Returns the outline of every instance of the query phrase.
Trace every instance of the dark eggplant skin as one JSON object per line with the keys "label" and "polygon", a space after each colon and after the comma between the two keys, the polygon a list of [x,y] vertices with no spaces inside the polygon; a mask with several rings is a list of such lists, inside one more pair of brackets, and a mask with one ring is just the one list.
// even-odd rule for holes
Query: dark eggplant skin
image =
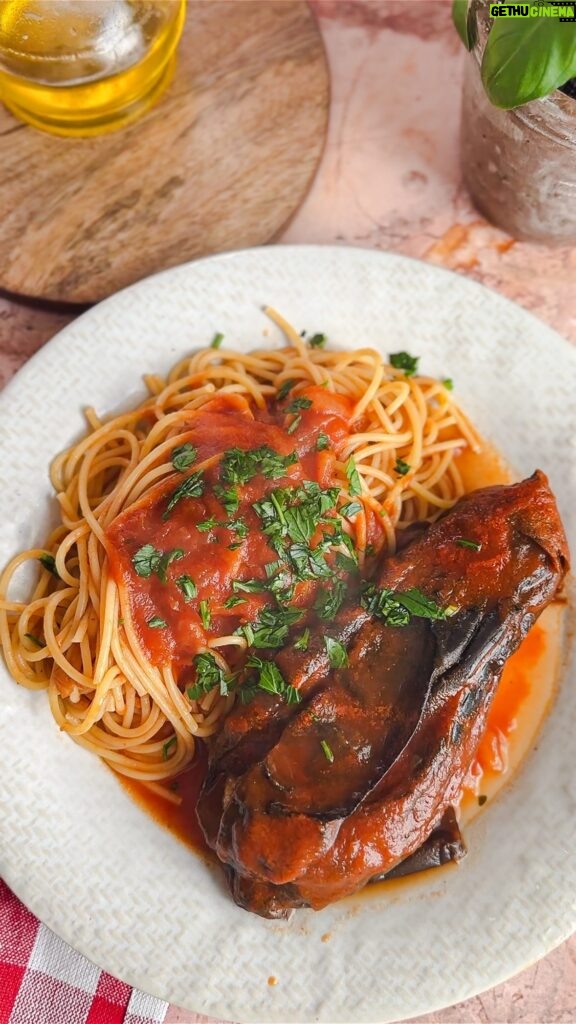
{"label": "dark eggplant skin", "polygon": [[[468,495],[397,554],[380,562],[376,583],[397,592],[417,588],[443,608],[451,606],[458,610],[446,620],[413,619],[403,627],[385,626],[357,604],[344,609],[328,629],[348,650],[348,667],[330,671],[323,652],[323,637],[317,636],[305,656],[287,646],[274,659],[288,679],[301,690],[302,702],[292,706],[264,693],[253,704],[233,709],[212,749],[208,777],[197,811],[208,841],[224,865],[234,899],[247,909],[268,917],[286,917],[297,906],[320,908],[359,889],[376,876],[390,873],[423,846],[455,802],[484,731],[489,708],[506,661],[560,587],[568,568],[567,543],[553,496],[542,472],[520,483],[483,489]],[[459,545],[461,539],[475,542],[474,547]],[[326,758],[325,743],[334,757]]]}

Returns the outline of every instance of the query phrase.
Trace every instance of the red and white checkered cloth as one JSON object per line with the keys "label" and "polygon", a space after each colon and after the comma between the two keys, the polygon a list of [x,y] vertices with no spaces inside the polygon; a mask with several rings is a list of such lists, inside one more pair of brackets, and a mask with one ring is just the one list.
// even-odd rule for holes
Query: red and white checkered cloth
{"label": "red and white checkered cloth", "polygon": [[168,1007],[167,1003],[137,990],[109,975],[70,947],[33,916],[0,879],[0,1024],[163,1024]]}

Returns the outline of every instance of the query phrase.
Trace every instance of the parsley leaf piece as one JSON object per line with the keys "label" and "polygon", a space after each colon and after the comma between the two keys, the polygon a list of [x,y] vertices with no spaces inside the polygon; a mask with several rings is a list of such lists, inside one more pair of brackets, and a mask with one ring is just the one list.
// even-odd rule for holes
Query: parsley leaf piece
{"label": "parsley leaf piece", "polygon": [[24,635],[26,639],[27,639],[37,647],[42,648],[46,645],[40,638],[35,635],[31,633],[25,633]]}
{"label": "parsley leaf piece", "polygon": [[410,471],[411,467],[410,464],[399,458],[397,458],[394,470],[396,473],[402,476],[406,475]]}
{"label": "parsley leaf piece", "polygon": [[301,410],[310,408],[313,405],[312,400],[304,396],[302,396],[294,399],[288,406],[286,411],[289,413],[294,412]]}
{"label": "parsley leaf piece", "polygon": [[197,596],[197,587],[192,578],[189,575],[185,574],[177,578],[175,582],[177,586],[183,594],[186,601],[190,600]]}
{"label": "parsley leaf piece", "polygon": [[210,627],[211,623],[211,614],[210,605],[208,600],[203,599],[199,603],[199,612],[203,627],[207,631]]}
{"label": "parsley leaf piece", "polygon": [[132,563],[136,573],[141,577],[146,578],[150,577],[157,570],[162,554],[151,544],[145,544],[132,556]]}
{"label": "parsley leaf piece", "polygon": [[269,446],[263,445],[256,449],[246,450],[235,448],[226,451],[222,460],[222,478],[226,483],[239,484],[244,484],[260,473],[269,479],[276,479],[286,475],[287,468],[298,460],[295,450],[284,457]]}
{"label": "parsley leaf piece", "polygon": [[261,649],[271,649],[283,646],[288,636],[290,627],[302,618],[303,612],[300,608],[279,608],[266,608],[262,610],[257,621],[242,628],[249,646]]}
{"label": "parsley leaf piece", "polygon": [[412,588],[407,591],[397,594],[398,601],[414,616],[436,620],[442,620],[450,617],[457,611],[451,605],[443,608],[436,603],[433,599],[429,598],[417,588]]}
{"label": "parsley leaf piece", "polygon": [[243,581],[237,580],[233,580],[232,584],[232,588],[235,593],[241,592],[252,593],[260,593],[268,591],[268,585],[266,581],[252,579]]}
{"label": "parsley leaf piece", "polygon": [[389,359],[392,366],[396,369],[403,370],[407,377],[414,375],[418,367],[419,357],[415,357],[404,351],[390,354]]}
{"label": "parsley leaf piece", "polygon": [[297,381],[293,379],[288,379],[284,381],[278,390],[277,395],[277,399],[280,401],[284,400],[297,383]]}
{"label": "parsley leaf piece", "polygon": [[339,551],[336,554],[336,566],[347,573],[351,573],[356,571],[358,567],[358,561],[352,556]]}
{"label": "parsley leaf piece", "polygon": [[300,635],[295,641],[293,646],[297,650],[305,652],[308,650],[310,639],[310,629],[307,627]]}
{"label": "parsley leaf piece", "polygon": [[233,486],[226,488],[218,484],[214,485],[214,491],[217,497],[223,506],[229,517],[235,514],[238,509],[240,500],[237,488]]}
{"label": "parsley leaf piece", "polygon": [[147,625],[151,628],[167,628],[167,622],[159,616],[154,616],[147,620]]}
{"label": "parsley leaf piece", "polygon": [[325,591],[320,591],[315,601],[313,607],[321,619],[331,619],[335,616],[342,604],[346,593],[346,585],[344,581],[340,579],[335,579],[331,584],[329,589]]}
{"label": "parsley leaf piece", "polygon": [[284,693],[285,699],[287,704],[293,704],[300,703],[302,698],[297,688],[292,685],[287,685]]}
{"label": "parsley leaf piece", "polygon": [[347,518],[351,518],[361,512],[362,512],[363,508],[362,504],[357,501],[349,501],[338,509],[339,514]]}
{"label": "parsley leaf piece", "polygon": [[349,485],[349,492],[352,497],[356,497],[362,493],[362,490],[360,478],[353,456],[350,456],[345,465],[345,470]]}
{"label": "parsley leaf piece", "polygon": [[273,661],[264,661],[259,673],[258,684],[259,688],[273,694],[284,695],[287,685],[281,672]]}
{"label": "parsley leaf piece", "polygon": [[162,758],[164,761],[168,760],[170,754],[171,748],[176,746],[177,742],[177,736],[172,736],[163,744],[162,751]]}
{"label": "parsley leaf piece", "polygon": [[161,555],[155,568],[154,571],[163,584],[167,582],[167,572],[168,568],[172,562],[181,558],[184,556],[184,551],[180,548],[174,548]]}
{"label": "parsley leaf piece", "polygon": [[458,546],[464,548],[471,549],[475,551],[481,551],[482,547],[481,543],[463,538],[458,538],[455,542]]}
{"label": "parsley leaf piece", "polygon": [[301,544],[292,544],[288,551],[288,557],[294,569],[297,579],[302,581],[320,578],[327,578],[332,576],[332,571],[324,559],[322,552],[319,548],[311,549],[305,545]]}
{"label": "parsley leaf piece", "polygon": [[221,525],[227,525],[228,529],[236,534],[239,539],[245,539],[249,533],[249,529],[246,522],[242,517],[231,521],[226,524]]}
{"label": "parsley leaf piece", "polygon": [[190,467],[195,460],[197,455],[197,448],[190,443],[185,443],[173,449],[171,460],[174,469],[180,472],[183,472]]}
{"label": "parsley leaf piece", "polygon": [[222,343],[224,339],[224,334],[220,332],[216,332],[209,346],[214,349],[218,349]]}
{"label": "parsley leaf piece", "polygon": [[338,641],[330,637],[324,636],[324,643],[328,656],[330,667],[336,669],[348,666],[348,655],[345,647]]}
{"label": "parsley leaf piece", "polygon": [[423,594],[418,588],[412,588],[404,592],[396,591],[386,588],[379,589],[374,584],[370,584],[364,589],[361,599],[362,606],[369,612],[382,620],[386,625],[395,626],[404,626],[408,624],[412,616],[437,620],[443,620],[455,613],[456,609],[451,606],[443,608],[432,599]]}
{"label": "parsley leaf piece", "polygon": [[244,598],[239,595],[231,595],[224,603],[224,608],[231,609],[239,604],[246,603],[246,598]]}
{"label": "parsley leaf piece", "polygon": [[38,559],[41,563],[45,569],[58,578],[60,578],[59,574],[56,568],[55,558],[52,554],[48,553],[44,553],[39,556]]}
{"label": "parsley leaf piece", "polygon": [[204,492],[204,483],[202,471],[196,471],[184,480],[173,492],[170,498],[167,506],[162,518],[165,521],[176,504],[185,498],[196,498],[201,496]]}
{"label": "parsley leaf piece", "polygon": [[298,427],[302,419],[301,414],[297,414],[286,429],[288,434],[293,434]]}
{"label": "parsley leaf piece", "polygon": [[213,516],[205,520],[201,521],[196,524],[197,529],[201,532],[207,532],[213,529],[216,525],[220,525],[219,524],[215,517]]}
{"label": "parsley leaf piece", "polygon": [[334,756],[333,752],[331,748],[326,740],[321,740],[320,745],[327,761],[331,764],[334,762]]}
{"label": "parsley leaf piece", "polygon": [[452,379],[450,378],[446,378],[441,381],[446,390],[451,391],[454,389],[454,384]]}
{"label": "parsley leaf piece", "polygon": [[316,450],[321,451],[326,450],[330,448],[330,440],[328,436],[324,432],[320,432],[317,438],[316,443]]}
{"label": "parsley leaf piece", "polygon": [[193,663],[196,673],[196,683],[187,689],[187,694],[190,700],[197,700],[202,696],[217,687],[221,695],[226,696],[229,692],[229,686],[234,678],[225,674],[212,653],[198,653],[194,658]]}
{"label": "parsley leaf piece", "polygon": [[312,348],[322,348],[326,345],[327,339],[326,335],[322,333],[316,333],[308,339],[308,345]]}

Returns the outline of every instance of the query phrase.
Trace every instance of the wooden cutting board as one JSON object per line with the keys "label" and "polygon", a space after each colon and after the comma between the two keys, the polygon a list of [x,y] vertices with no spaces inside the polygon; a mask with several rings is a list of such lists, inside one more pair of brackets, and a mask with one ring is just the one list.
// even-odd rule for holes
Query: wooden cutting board
{"label": "wooden cutting board", "polygon": [[132,127],[94,139],[65,139],[42,133],[20,123],[0,105],[0,288],[20,295],[62,302],[92,303],[151,273],[206,254],[265,243],[278,233],[301,203],[313,178],[324,144],[328,116],[329,80],[322,41],[311,10],[299,0],[190,0],[174,78],[158,105]]}

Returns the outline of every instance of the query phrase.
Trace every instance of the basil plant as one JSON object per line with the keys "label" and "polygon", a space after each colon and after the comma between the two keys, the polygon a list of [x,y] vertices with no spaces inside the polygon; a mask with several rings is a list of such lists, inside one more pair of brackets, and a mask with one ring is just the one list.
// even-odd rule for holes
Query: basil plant
{"label": "basil plant", "polygon": [[[481,72],[484,88],[492,104],[499,108],[510,109],[536,99],[544,97],[576,77],[576,22],[560,21],[558,15],[551,12],[550,16],[506,17],[493,18],[483,56]],[[454,24],[466,48],[471,51],[476,41],[475,20],[470,8],[470,0],[453,0],[452,15]],[[544,6],[542,0],[536,5],[535,0],[530,0],[530,6]],[[548,5],[557,8],[558,4]]]}

